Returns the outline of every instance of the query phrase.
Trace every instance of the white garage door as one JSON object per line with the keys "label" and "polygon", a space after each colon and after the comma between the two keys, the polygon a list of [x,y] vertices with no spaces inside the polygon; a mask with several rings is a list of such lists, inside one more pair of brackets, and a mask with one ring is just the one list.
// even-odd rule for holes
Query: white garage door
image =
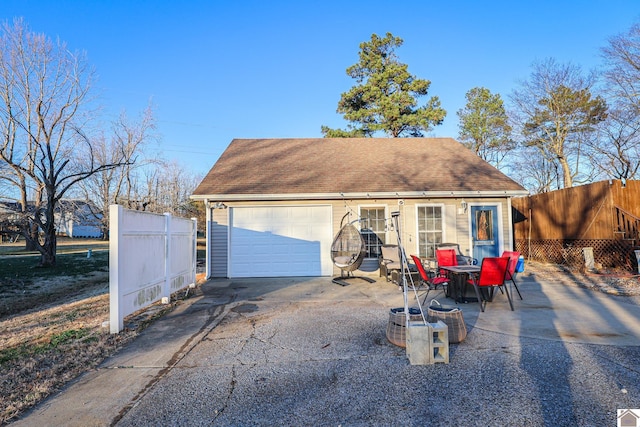
{"label": "white garage door", "polygon": [[333,267],[330,255],[330,249],[333,237],[332,233],[331,206],[273,206],[271,207],[247,207],[231,208],[230,217],[229,258],[229,277],[271,277],[294,276],[327,276],[332,274]]}

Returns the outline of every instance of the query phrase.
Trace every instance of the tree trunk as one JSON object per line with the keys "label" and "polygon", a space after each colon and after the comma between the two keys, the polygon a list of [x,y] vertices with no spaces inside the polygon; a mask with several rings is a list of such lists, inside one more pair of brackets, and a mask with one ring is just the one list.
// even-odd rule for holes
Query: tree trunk
{"label": "tree trunk", "polygon": [[54,227],[50,227],[48,231],[45,235],[44,242],[42,246],[44,250],[42,251],[41,256],[41,261],[40,265],[43,267],[55,267],[56,263],[56,252],[57,240]]}
{"label": "tree trunk", "polygon": [[25,247],[26,251],[37,251],[38,247],[37,242],[39,237],[38,228],[37,224],[31,222],[28,226],[28,236],[25,236]]}
{"label": "tree trunk", "polygon": [[50,198],[47,202],[47,205],[45,211],[45,219],[43,232],[44,234],[44,243],[42,244],[41,257],[41,261],[40,265],[43,267],[54,267],[56,263],[57,239],[55,226],[54,209],[53,203]]}
{"label": "tree trunk", "polygon": [[561,165],[563,173],[563,178],[564,188],[571,188],[572,186],[572,180],[571,171],[569,165],[567,161],[564,157],[559,157],[559,161]]}
{"label": "tree trunk", "polygon": [[28,211],[27,188],[24,176],[20,174],[20,182],[21,198],[20,196],[21,214],[24,222],[21,227],[23,236],[25,237],[25,251],[37,251],[38,249],[37,245],[38,235],[38,226],[28,219]]}

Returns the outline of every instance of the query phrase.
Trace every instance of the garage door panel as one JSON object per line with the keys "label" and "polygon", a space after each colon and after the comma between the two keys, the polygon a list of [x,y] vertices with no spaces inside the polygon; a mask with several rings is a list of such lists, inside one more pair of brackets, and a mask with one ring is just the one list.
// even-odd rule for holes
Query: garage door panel
{"label": "garage door panel", "polygon": [[330,275],[334,269],[330,257],[330,247],[333,237],[331,221],[331,206],[289,206],[251,207],[231,208],[231,223],[229,241],[229,277],[267,277],[290,276],[311,276]]}

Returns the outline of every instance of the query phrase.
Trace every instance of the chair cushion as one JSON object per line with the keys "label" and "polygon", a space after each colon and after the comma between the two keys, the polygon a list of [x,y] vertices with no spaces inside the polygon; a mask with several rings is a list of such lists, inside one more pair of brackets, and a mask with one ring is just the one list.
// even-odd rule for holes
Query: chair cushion
{"label": "chair cushion", "polygon": [[338,267],[343,266],[348,266],[352,260],[353,258],[354,257],[346,256],[338,256],[334,257],[334,262]]}

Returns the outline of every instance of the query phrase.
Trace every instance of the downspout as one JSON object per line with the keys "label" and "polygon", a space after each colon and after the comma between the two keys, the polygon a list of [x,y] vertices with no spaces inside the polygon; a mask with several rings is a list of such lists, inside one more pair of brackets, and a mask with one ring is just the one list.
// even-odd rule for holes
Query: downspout
{"label": "downspout", "polygon": [[510,248],[504,249],[507,250],[514,251],[515,249],[514,234],[514,228],[512,210],[512,198],[508,196],[507,200],[508,220],[509,227],[508,234],[508,240],[510,244]]}
{"label": "downspout", "polygon": [[528,254],[527,258],[530,259],[531,257],[531,241],[532,221],[532,210],[533,209],[529,208],[529,221],[528,240]]}
{"label": "downspout", "polygon": [[212,208],[208,199],[204,201],[205,205],[206,221],[206,241],[205,264],[206,280],[211,279],[212,275],[212,270],[211,272],[212,265],[211,261],[212,251],[211,231],[212,213]]}

